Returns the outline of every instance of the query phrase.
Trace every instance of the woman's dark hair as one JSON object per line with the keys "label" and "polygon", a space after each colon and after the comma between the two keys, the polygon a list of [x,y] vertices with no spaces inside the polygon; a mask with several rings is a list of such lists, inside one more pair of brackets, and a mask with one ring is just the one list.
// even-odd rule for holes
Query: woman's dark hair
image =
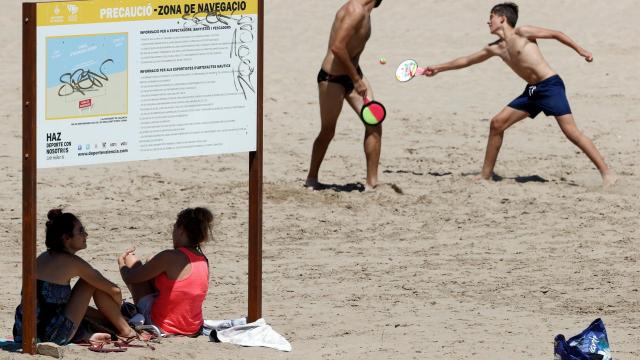
{"label": "woman's dark hair", "polygon": [[51,209],[47,215],[48,220],[46,223],[46,237],[45,244],[48,251],[53,251],[60,252],[65,250],[64,242],[64,235],[72,237],[75,224],[79,221],[77,217],[71,213],[63,213],[62,209]]}
{"label": "woman's dark hair", "polygon": [[506,2],[494,6],[491,11],[494,15],[505,16],[507,20],[507,22],[511,27],[515,27],[518,19],[518,5],[512,2]]}
{"label": "woman's dark hair", "polygon": [[211,228],[211,224],[213,220],[213,215],[207,208],[198,207],[194,208],[188,208],[183,210],[178,213],[175,226],[183,229],[184,230],[191,245],[196,247],[208,240],[212,235]]}

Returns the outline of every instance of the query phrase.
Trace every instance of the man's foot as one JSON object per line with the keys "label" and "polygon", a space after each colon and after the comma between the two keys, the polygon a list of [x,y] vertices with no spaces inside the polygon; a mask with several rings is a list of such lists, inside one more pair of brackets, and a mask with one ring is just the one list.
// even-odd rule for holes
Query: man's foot
{"label": "man's foot", "polygon": [[492,171],[489,175],[481,173],[473,177],[473,180],[480,182],[480,181],[495,182],[499,182],[503,180],[504,178]]}
{"label": "man's foot", "polygon": [[377,175],[369,176],[368,174],[365,183],[365,187],[375,188],[379,186],[380,185]]}
{"label": "man's foot", "polygon": [[366,184],[365,184],[363,192],[374,192],[378,186],[376,183],[376,185],[372,185],[368,183]]}
{"label": "man's foot", "polygon": [[616,174],[612,171],[608,171],[608,172],[602,174],[603,183],[603,187],[609,187],[613,185],[617,182],[618,178]]}
{"label": "man's foot", "polygon": [[320,183],[318,182],[317,178],[307,178],[304,184],[304,187],[312,190],[316,190],[320,187]]}

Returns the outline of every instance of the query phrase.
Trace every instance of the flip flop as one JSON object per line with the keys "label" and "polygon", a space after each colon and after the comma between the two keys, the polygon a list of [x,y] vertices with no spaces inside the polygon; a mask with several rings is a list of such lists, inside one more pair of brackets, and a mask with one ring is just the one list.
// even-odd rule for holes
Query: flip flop
{"label": "flip flop", "polygon": [[[135,333],[137,334],[129,337],[122,337],[118,336],[118,340],[113,344],[119,348],[125,348],[132,347],[141,348],[146,347],[152,349],[150,350],[155,350],[155,347],[148,343],[141,334]],[[131,344],[135,341],[143,341],[145,344]]]}
{"label": "flip flop", "polygon": [[102,343],[98,344],[93,344],[87,348],[91,351],[102,353],[119,352],[123,352],[128,351],[126,350],[128,349],[119,347],[111,348],[106,348],[104,347],[105,343]]}

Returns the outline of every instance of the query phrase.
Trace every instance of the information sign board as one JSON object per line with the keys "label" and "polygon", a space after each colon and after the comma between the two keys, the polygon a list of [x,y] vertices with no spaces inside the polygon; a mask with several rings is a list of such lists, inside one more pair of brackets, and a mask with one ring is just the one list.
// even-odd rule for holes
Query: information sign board
{"label": "information sign board", "polygon": [[258,1],[149,0],[129,0],[125,1],[82,1],[43,3],[37,4],[37,163],[40,168],[252,151],[256,149]]}

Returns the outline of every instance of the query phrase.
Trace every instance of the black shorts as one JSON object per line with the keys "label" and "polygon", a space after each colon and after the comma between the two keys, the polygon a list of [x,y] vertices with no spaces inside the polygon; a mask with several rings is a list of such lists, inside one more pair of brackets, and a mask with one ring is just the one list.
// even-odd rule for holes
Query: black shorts
{"label": "black shorts", "polygon": [[[349,75],[333,75],[328,73],[323,69],[321,68],[317,76],[317,81],[318,83],[326,81],[331,83],[335,83],[341,85],[345,90],[345,94],[349,94],[350,92],[354,90],[354,84],[352,80]],[[356,69],[360,76],[363,76],[363,74],[360,67],[358,65]]]}

